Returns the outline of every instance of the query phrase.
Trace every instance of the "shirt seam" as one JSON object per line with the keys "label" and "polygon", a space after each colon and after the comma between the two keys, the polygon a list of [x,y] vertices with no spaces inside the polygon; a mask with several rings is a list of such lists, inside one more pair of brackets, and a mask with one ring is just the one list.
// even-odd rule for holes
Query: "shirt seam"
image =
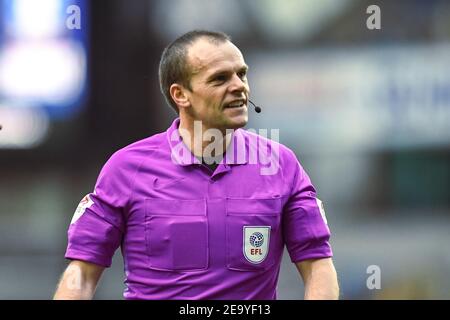
{"label": "shirt seam", "polygon": [[71,258],[71,256],[75,256],[80,255],[87,256],[92,259],[87,260],[90,261],[94,260],[98,262],[99,262],[99,259],[102,263],[100,264],[103,266],[110,265],[112,260],[112,257],[110,257],[101,253],[94,251],[88,251],[82,250],[75,248],[68,248],[66,254],[65,253],[66,259],[77,260],[81,260],[85,261],[81,258],[75,257]]}
{"label": "shirt seam", "polygon": [[[145,158],[141,160],[132,177],[132,180],[130,186],[130,192],[128,198],[128,200],[126,206],[128,213],[131,206],[131,203],[134,196],[135,188],[136,184],[137,176],[141,169],[144,163],[147,159],[147,157],[143,157]],[[155,151],[155,149],[148,149],[150,150],[145,150],[147,151],[147,155]],[[129,218],[129,216],[126,217]]]}
{"label": "shirt seam", "polygon": [[295,252],[291,255],[296,257],[292,259],[294,263],[295,263],[310,259],[319,258],[324,257],[322,258],[332,257],[333,255],[331,251],[331,249],[325,253],[322,251],[324,246],[325,247],[329,248],[330,246],[329,245],[325,243],[321,245],[304,251],[301,251]]}

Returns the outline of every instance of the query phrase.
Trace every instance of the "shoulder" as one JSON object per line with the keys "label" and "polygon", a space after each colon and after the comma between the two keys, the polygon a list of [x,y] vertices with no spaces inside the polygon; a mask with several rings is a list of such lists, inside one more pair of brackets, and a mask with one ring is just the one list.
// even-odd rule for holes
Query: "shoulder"
{"label": "shoulder", "polygon": [[127,174],[131,173],[139,167],[143,160],[148,158],[160,148],[160,146],[166,142],[166,133],[159,133],[154,135],[130,144],[114,152],[106,162],[103,168],[103,171],[114,172],[118,171]]}
{"label": "shoulder", "polygon": [[[285,145],[278,141],[279,135],[271,132],[265,131],[260,134],[255,133],[257,132],[239,129],[239,131],[245,139],[248,146],[252,149],[258,150],[258,148],[263,148],[267,147],[272,154],[276,154],[280,160],[281,164],[288,165],[297,165],[298,161],[297,157],[294,151]],[[269,133],[271,138],[266,137]]]}

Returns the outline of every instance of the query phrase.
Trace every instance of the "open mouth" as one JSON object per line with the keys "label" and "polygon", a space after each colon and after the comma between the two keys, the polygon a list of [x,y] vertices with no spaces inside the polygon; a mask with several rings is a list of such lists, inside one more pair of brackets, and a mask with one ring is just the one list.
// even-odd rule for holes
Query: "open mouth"
{"label": "open mouth", "polygon": [[225,106],[225,110],[226,109],[240,108],[246,105],[246,102],[243,100],[238,100],[240,101],[235,101],[230,103]]}

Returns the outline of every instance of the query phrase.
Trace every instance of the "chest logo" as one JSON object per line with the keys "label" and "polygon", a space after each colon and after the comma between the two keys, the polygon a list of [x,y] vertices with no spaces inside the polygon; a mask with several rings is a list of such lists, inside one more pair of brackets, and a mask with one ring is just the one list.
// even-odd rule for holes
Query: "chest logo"
{"label": "chest logo", "polygon": [[246,259],[251,263],[258,264],[264,261],[267,256],[269,248],[270,240],[270,234],[271,226],[243,226],[243,252]]}

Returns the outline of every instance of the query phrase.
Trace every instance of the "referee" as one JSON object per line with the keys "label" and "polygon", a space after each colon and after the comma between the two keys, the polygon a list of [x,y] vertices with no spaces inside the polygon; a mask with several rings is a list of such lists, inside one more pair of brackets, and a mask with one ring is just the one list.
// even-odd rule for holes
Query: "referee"
{"label": "referee", "polygon": [[[164,50],[160,63],[159,74],[161,90],[170,106],[177,112],[178,116],[166,131],[134,143],[116,152],[102,168],[93,191],[82,199],[74,215],[68,230],[68,244],[65,257],[71,261],[61,278],[54,299],[92,299],[98,282],[104,269],[110,266],[115,251],[120,247],[124,259],[125,281],[124,299],[276,299],[276,289],[284,245],[305,283],[305,299],[337,299],[339,290],[329,242],[330,234],[323,208],[310,179],[292,151],[281,144],[243,130],[248,120],[249,86],[247,80],[247,66],[241,53],[226,34],[200,30],[195,30],[180,36]],[[264,161],[258,161],[262,149],[271,151]]]}

